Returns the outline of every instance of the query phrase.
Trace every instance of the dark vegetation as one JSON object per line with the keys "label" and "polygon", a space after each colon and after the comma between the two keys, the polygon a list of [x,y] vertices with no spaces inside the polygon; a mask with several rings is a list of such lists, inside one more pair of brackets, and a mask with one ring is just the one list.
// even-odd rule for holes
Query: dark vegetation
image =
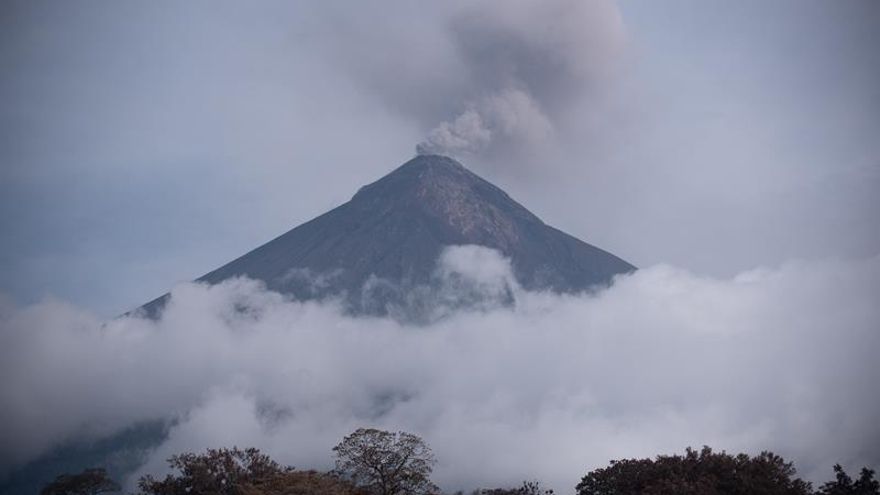
{"label": "dark vegetation", "polygon": [[358,429],[333,448],[336,456],[336,471],[345,474],[351,482],[367,491],[378,495],[421,494],[438,493],[439,489],[429,479],[436,460],[429,447],[418,436],[404,432],[393,433],[375,429]]}
{"label": "dark vegetation", "polygon": [[700,452],[687,448],[685,455],[659,456],[655,459],[633,459],[612,461],[608,467],[595,470],[587,474],[576,487],[578,495],[717,495],[880,495],[873,471],[864,468],[858,484],[853,483],[839,465],[835,467],[838,479],[824,484],[818,491],[813,491],[810,483],[797,478],[794,466],[773,453],[765,452],[753,457],[746,454],[733,456],[724,452],[717,453],[705,446]]}
{"label": "dark vegetation", "polygon": [[282,466],[254,448],[244,450],[234,449],[210,449],[204,454],[187,453],[170,457],[168,464],[176,473],[166,475],[164,479],[156,479],[149,475],[141,478],[138,484],[142,493],[156,495],[200,494],[227,495],[239,495],[244,488],[254,489],[273,481],[278,477],[291,472],[292,468]]}
{"label": "dark vegetation", "polygon": [[810,484],[795,477],[795,468],[780,457],[768,452],[752,457],[745,454],[734,456],[724,453],[716,453],[705,446],[700,452],[688,448],[684,456],[659,456],[655,459],[635,459],[612,461],[609,467],[595,470],[586,475],[577,486],[578,495],[635,494],[719,494],[742,495],[755,494],[778,495],[807,495],[811,493]]}
{"label": "dark vegetation", "polygon": [[834,468],[836,479],[823,485],[818,493],[822,495],[867,495],[880,493],[880,482],[874,479],[874,471],[866,468],[861,469],[859,480],[854,481],[850,478],[840,465],[835,465]]}
{"label": "dark vegetation", "polygon": [[40,493],[42,495],[96,495],[106,493],[118,492],[120,488],[119,484],[109,478],[105,469],[101,468],[87,469],[78,474],[64,474],[59,476],[52,482],[46,485]]}
{"label": "dark vegetation", "polygon": [[524,481],[522,485],[516,488],[503,488],[483,489],[477,490],[471,495],[553,495],[554,491],[551,489],[546,489],[542,488],[540,482],[532,480]]}
{"label": "dark vegetation", "polygon": [[[160,480],[149,475],[139,478],[137,495],[439,495],[440,490],[430,479],[436,459],[427,444],[418,436],[404,432],[395,433],[374,429],[359,429],[343,439],[333,450],[336,457],[336,469],[330,472],[304,471],[281,465],[256,449],[209,449],[204,454],[186,453],[171,457],[168,462],[172,472]],[[873,470],[863,468],[856,480],[852,479],[839,464],[834,467],[835,479],[823,484],[815,492],[810,483],[797,478],[793,464],[767,451],[755,456],[714,452],[708,446],[699,451],[687,449],[684,455],[659,456],[654,459],[628,459],[611,461],[609,466],[588,472],[576,487],[576,495],[880,495],[880,483],[875,479]],[[109,477],[106,471],[98,468],[60,476],[44,487],[40,495],[93,495],[119,492],[120,486]],[[554,495],[553,490],[545,489],[536,481],[525,481],[520,487],[475,490],[471,495]]]}

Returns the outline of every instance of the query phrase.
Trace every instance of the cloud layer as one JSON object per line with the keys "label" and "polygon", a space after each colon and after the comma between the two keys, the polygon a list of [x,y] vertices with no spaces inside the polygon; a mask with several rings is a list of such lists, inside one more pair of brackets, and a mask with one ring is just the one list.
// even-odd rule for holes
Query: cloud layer
{"label": "cloud layer", "polygon": [[[103,437],[140,420],[175,418],[169,438],[151,456],[141,472],[160,472],[169,454],[211,446],[256,445],[284,462],[303,468],[331,468],[330,448],[359,425],[408,430],[424,436],[439,457],[436,478],[445,490],[515,484],[523,478],[539,478],[559,490],[570,490],[582,474],[614,458],[652,455],[707,444],[722,450],[756,452],[768,448],[795,461],[804,475],[827,479],[832,463],[877,465],[880,460],[880,402],[873,390],[880,377],[877,295],[880,291],[880,257],[858,261],[792,262],[775,269],[753,270],[728,280],[700,277],[670,266],[655,266],[618,279],[614,286],[595,295],[569,296],[525,292],[514,285],[515,307],[499,305],[453,314],[429,326],[409,327],[387,319],[345,317],[333,303],[299,303],[262,289],[256,282],[240,279],[214,286],[178,285],[163,317],[159,321],[125,318],[104,323],[78,308],[53,300],[20,309],[5,304],[0,311],[0,370],[3,406],[0,410],[0,466],[5,471],[31,459],[67,438]],[[493,295],[512,281],[505,259],[482,248],[460,248],[444,255],[438,270],[469,279]]]}

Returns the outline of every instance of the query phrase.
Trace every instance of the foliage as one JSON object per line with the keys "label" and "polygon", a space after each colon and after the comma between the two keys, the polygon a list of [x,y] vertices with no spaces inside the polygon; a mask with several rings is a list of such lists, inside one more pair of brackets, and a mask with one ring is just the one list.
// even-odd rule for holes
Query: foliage
{"label": "foliage", "polygon": [[41,490],[40,495],[96,495],[104,493],[115,492],[119,491],[120,487],[116,482],[109,478],[105,469],[101,468],[85,469],[82,473],[76,474],[63,474],[59,476]]}
{"label": "foliage", "polygon": [[880,482],[874,479],[874,471],[864,467],[861,471],[859,479],[854,482],[839,464],[834,466],[836,480],[824,484],[817,493],[820,495],[880,495]]}
{"label": "foliage", "polygon": [[273,475],[258,484],[243,484],[240,488],[240,495],[310,495],[314,494],[329,495],[365,495],[351,483],[331,473],[322,473],[315,471],[289,471]]}
{"label": "foliage", "polygon": [[578,495],[622,495],[637,494],[652,495],[669,494],[692,495],[807,495],[811,493],[810,484],[794,476],[796,472],[791,463],[787,463],[780,457],[768,452],[753,457],[743,454],[732,456],[723,452],[714,454],[709,447],[704,447],[699,453],[688,448],[684,456],[659,456],[654,460],[649,459],[612,461],[609,467],[595,470],[587,474],[577,486]]}
{"label": "foliage", "polygon": [[420,437],[406,432],[393,433],[381,430],[360,428],[345,438],[333,450],[337,456],[336,467],[339,472],[348,476],[356,485],[374,493],[382,495],[416,495],[436,492],[438,489],[429,479],[436,461],[431,450]]}
{"label": "foliage", "polygon": [[484,489],[475,491],[473,495],[553,495],[554,491],[551,489],[545,489],[541,487],[540,482],[536,481],[524,481],[520,487],[516,488],[506,488]]}
{"label": "foliage", "polygon": [[[294,471],[292,467],[284,467],[256,449],[209,449],[203,454],[186,453],[173,456],[167,461],[174,472],[159,480],[147,475],[139,480],[140,495],[429,495],[440,491],[430,480],[435,459],[431,450],[419,436],[403,432],[393,433],[375,429],[358,429],[340,442],[333,450],[336,455],[336,471],[325,473],[314,471]],[[699,451],[688,448],[684,455],[658,456],[654,459],[628,459],[611,461],[609,466],[589,472],[576,487],[578,495],[880,495],[880,485],[873,470],[863,467],[857,480],[853,480],[840,465],[834,465],[835,479],[824,484],[814,493],[809,483],[797,478],[792,464],[769,452],[758,455],[715,453],[708,446]],[[104,468],[93,468],[78,474],[63,474],[45,486],[39,495],[97,495],[120,491],[120,486],[109,478]],[[525,481],[520,487],[475,490],[471,495],[554,495],[553,490],[545,489],[536,481]]]}
{"label": "foliage", "polygon": [[148,495],[240,495],[244,486],[253,488],[258,487],[275,476],[290,472],[293,468],[283,467],[255,448],[243,450],[235,448],[229,449],[208,449],[205,454],[187,453],[173,456],[168,460],[169,466],[179,473],[170,474],[160,481],[148,475],[139,479],[139,487],[142,493]]}

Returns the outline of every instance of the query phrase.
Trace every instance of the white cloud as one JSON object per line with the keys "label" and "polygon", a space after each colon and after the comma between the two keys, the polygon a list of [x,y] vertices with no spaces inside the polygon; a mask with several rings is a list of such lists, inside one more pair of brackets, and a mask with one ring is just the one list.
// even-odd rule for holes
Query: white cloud
{"label": "white cloud", "polygon": [[[249,280],[232,280],[216,286],[179,285],[161,321],[124,318],[104,323],[76,308],[54,301],[1,312],[0,350],[3,406],[0,410],[0,462],[5,469],[22,463],[68,437],[105,435],[139,420],[168,416],[178,420],[167,441],[152,454],[143,472],[160,471],[168,454],[212,446],[253,445],[296,467],[330,468],[332,446],[355,427],[368,425],[416,432],[432,445],[440,461],[435,477],[444,489],[515,484],[523,478],[539,478],[559,490],[569,490],[585,472],[614,458],[652,455],[705,444],[731,451],[773,450],[791,460],[808,476],[828,479],[831,463],[878,464],[880,402],[873,391],[880,376],[877,295],[880,291],[880,256],[866,260],[787,263],[779,268],[754,270],[730,279],[700,277],[671,266],[655,266],[618,279],[614,286],[596,295],[565,296],[516,290],[516,307],[494,306],[459,312],[426,326],[408,326],[388,319],[347,317],[333,304],[291,302]],[[464,247],[445,252],[438,273],[458,273],[496,289],[512,280],[507,261],[482,248]]]}

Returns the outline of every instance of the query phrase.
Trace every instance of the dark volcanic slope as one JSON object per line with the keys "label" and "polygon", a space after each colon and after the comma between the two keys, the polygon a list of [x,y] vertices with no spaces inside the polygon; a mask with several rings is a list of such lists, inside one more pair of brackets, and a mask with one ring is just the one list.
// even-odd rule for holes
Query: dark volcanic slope
{"label": "dark volcanic slope", "polygon": [[[368,306],[358,297],[365,282],[373,276],[388,281],[405,292],[407,288],[430,283],[440,251],[447,245],[474,244],[496,249],[511,259],[518,281],[526,288],[573,292],[608,283],[614,275],[635,270],[633,266],[617,257],[545,224],[500,189],[472,173],[456,161],[443,156],[423,155],[413,159],[379,180],[360,189],[350,201],[294,229],[199,279],[212,284],[236,276],[243,275],[264,281],[269,288],[302,299],[313,299],[332,294],[345,294],[353,312],[383,314],[387,304],[398,304],[397,296],[389,291],[377,307],[375,299]],[[147,304],[144,308],[152,316],[164,303],[164,297]]]}

